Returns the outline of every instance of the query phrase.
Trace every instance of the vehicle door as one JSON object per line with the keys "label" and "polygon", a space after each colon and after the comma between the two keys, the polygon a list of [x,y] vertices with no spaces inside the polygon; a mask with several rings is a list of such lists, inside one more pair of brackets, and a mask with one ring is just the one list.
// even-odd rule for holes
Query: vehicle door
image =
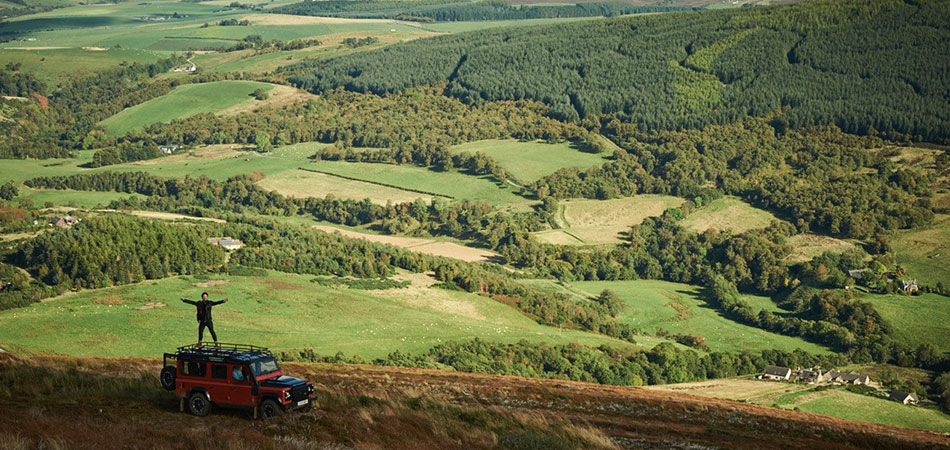
{"label": "vehicle door", "polygon": [[231,403],[238,405],[251,406],[255,405],[254,396],[252,392],[252,387],[253,383],[250,369],[246,366],[238,365],[232,365],[229,372],[229,382]]}
{"label": "vehicle door", "polygon": [[230,390],[230,386],[228,380],[228,365],[224,363],[211,363],[210,372],[211,376],[207,386],[209,395],[212,402],[223,403],[232,403],[229,398]]}

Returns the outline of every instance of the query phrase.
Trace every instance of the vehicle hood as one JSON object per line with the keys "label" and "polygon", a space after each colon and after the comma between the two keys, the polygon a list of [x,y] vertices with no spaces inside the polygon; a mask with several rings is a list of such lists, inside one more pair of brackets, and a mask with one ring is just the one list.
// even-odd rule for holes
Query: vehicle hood
{"label": "vehicle hood", "polygon": [[291,388],[306,384],[307,380],[297,378],[288,376],[281,376],[261,381],[260,384],[263,387],[271,387],[276,388],[291,387]]}

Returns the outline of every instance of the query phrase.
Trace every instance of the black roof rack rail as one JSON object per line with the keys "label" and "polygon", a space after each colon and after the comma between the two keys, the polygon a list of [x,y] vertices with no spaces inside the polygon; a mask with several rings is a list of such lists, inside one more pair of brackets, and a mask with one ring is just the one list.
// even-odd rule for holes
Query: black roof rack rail
{"label": "black roof rack rail", "polygon": [[178,347],[177,354],[165,354],[166,364],[168,359],[176,359],[180,356],[189,359],[195,359],[209,361],[221,361],[235,363],[245,363],[262,358],[275,357],[268,348],[264,347],[246,344],[224,343],[220,343],[217,345],[212,344],[206,345],[191,344],[184,346]]}

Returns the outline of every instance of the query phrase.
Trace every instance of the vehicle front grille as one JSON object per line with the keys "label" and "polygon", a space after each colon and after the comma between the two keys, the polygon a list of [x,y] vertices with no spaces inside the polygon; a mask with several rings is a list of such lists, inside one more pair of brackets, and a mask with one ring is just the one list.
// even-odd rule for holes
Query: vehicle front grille
{"label": "vehicle front grille", "polygon": [[291,393],[291,398],[294,402],[302,400],[308,398],[308,388],[306,384],[292,388]]}

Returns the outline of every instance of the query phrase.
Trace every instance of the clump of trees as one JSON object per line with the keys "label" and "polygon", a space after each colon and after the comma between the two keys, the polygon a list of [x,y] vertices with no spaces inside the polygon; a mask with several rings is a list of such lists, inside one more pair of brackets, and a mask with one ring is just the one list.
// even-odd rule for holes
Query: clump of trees
{"label": "clump of trees", "polygon": [[70,228],[53,230],[42,234],[22,244],[13,256],[13,262],[29,271],[32,276],[51,286],[64,286],[68,288],[99,288],[151,279],[163,278],[171,274],[185,274],[201,272],[223,263],[224,255],[221,248],[207,243],[207,230],[199,227],[182,227],[158,221],[143,220],[120,215],[91,216]]}

